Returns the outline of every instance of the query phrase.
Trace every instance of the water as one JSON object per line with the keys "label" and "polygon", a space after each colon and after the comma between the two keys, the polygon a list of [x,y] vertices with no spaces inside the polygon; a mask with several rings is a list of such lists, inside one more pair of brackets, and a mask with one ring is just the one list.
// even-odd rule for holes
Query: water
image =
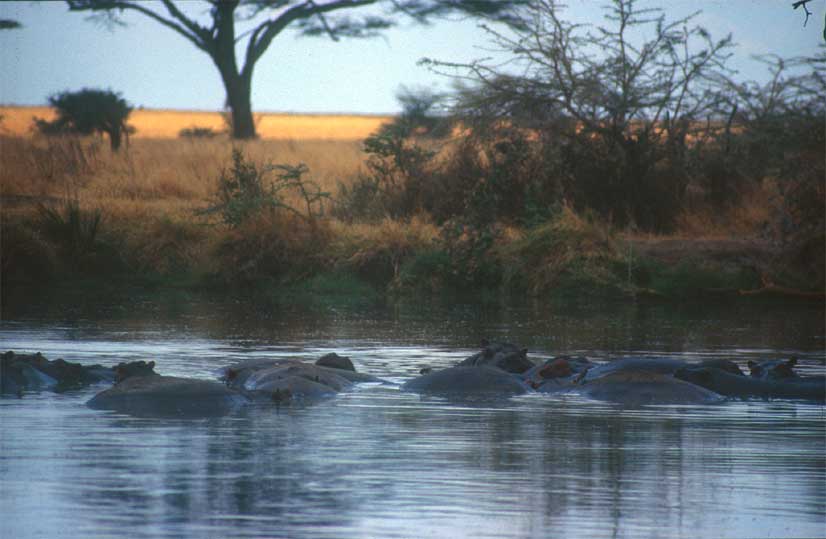
{"label": "water", "polygon": [[[312,406],[252,409],[231,417],[202,420],[141,419],[88,409],[83,405],[100,387],[61,394],[44,392],[0,400],[0,538],[210,537],[371,538],[462,537],[825,537],[826,529],[826,413],[821,405],[786,402],[732,402],[714,406],[669,406],[623,409],[574,397],[529,395],[501,401],[461,403],[403,393],[394,387],[369,385]],[[824,306],[805,303],[730,302],[723,304],[572,303],[499,306],[427,301],[422,304],[293,307],[246,298],[227,300],[184,294],[160,297],[126,290],[102,300],[90,294],[29,295],[6,302],[0,327],[0,347],[87,363],[112,364],[131,359],[155,359],[162,374],[213,378],[217,369],[242,358],[286,356],[313,359],[331,350],[351,357],[359,370],[400,383],[425,366],[444,367],[472,353],[481,338],[509,340],[530,348],[534,360],[565,352],[606,358],[629,353],[696,358],[724,356],[739,361],[797,354],[805,372],[824,371]]]}

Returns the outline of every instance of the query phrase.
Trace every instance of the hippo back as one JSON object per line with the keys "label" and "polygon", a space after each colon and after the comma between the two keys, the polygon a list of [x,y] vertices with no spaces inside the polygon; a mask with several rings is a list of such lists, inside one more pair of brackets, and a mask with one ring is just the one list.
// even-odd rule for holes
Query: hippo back
{"label": "hippo back", "polygon": [[719,402],[723,400],[722,396],[705,388],[675,378],[671,375],[648,371],[639,371],[624,370],[611,373],[578,387],[575,392],[591,399],[615,403],[627,407],[635,407],[643,405],[678,404],[710,404]]}
{"label": "hippo back", "polygon": [[93,409],[114,411],[131,415],[145,417],[173,417],[190,418],[220,416],[233,412],[248,401],[246,397],[220,383],[206,380],[182,378],[157,375],[153,376],[133,376],[98,394],[87,402],[87,406]]}
{"label": "hippo back", "polygon": [[422,375],[402,384],[402,389],[410,392],[456,396],[467,395],[506,396],[521,394],[530,391],[528,387],[514,376],[499,369],[485,366],[476,367],[456,366]]}

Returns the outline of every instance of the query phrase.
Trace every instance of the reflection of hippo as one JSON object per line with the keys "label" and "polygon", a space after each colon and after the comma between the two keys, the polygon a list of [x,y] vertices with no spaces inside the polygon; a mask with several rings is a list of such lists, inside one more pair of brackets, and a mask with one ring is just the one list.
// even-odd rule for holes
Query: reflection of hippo
{"label": "reflection of hippo", "polygon": [[721,401],[723,397],[705,388],[674,378],[672,375],[642,370],[618,370],[587,382],[580,386],[576,386],[571,391],[595,400],[611,402],[631,407],[643,405],[658,404],[709,404]]}
{"label": "reflection of hippo", "polygon": [[826,377],[799,377],[775,380],[733,375],[720,369],[711,367],[693,366],[678,370],[675,374],[677,378],[684,380],[726,396],[741,398],[780,398],[809,400],[821,402],[826,401]]}
{"label": "reflection of hippo", "polygon": [[118,369],[132,369],[142,362],[124,363],[112,368],[95,365],[88,366],[59,359],[51,361],[39,353],[30,355],[18,354],[10,351],[3,354],[0,358],[0,392],[5,393],[20,393],[26,390],[49,388],[60,391],[102,382],[111,382],[116,380],[116,373]]}
{"label": "reflection of hippo", "polygon": [[110,410],[137,416],[166,417],[208,417],[225,415],[241,407],[248,401],[246,397],[218,382],[213,381],[154,375],[131,376],[113,387],[98,394],[86,403],[91,409]]}
{"label": "reflection of hippo", "polygon": [[490,343],[483,340],[483,350],[478,353],[471,356],[459,363],[457,366],[467,367],[474,366],[489,366],[498,368],[507,372],[519,374],[529,370],[534,367],[534,363],[527,359],[527,349],[521,349],[509,343]]}
{"label": "reflection of hippo", "polygon": [[474,395],[500,395],[505,396],[525,393],[531,389],[515,376],[500,369],[486,366],[456,366],[422,375],[402,384],[402,390],[419,393],[439,394],[451,396]]}
{"label": "reflection of hippo", "polygon": [[[319,359],[315,364],[303,362],[293,359],[281,359],[261,358],[244,361],[226,368],[223,377],[229,387],[259,397],[270,397],[279,402],[294,399],[315,399],[333,395],[359,382],[381,382],[379,378],[356,372],[349,359],[333,354],[329,354]],[[328,365],[338,365],[341,367],[332,367]]]}

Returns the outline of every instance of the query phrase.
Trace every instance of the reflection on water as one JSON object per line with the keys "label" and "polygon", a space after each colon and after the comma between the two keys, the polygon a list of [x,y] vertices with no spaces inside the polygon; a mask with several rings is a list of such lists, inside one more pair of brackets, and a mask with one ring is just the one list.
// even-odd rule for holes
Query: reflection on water
{"label": "reflection on water", "polygon": [[[826,536],[826,425],[823,406],[780,402],[734,402],[708,407],[654,407],[626,410],[574,397],[530,395],[502,401],[455,403],[408,394],[387,386],[365,386],[314,406],[252,409],[228,418],[192,421],[138,419],[86,409],[83,404],[97,388],[63,394],[43,393],[0,399],[0,537],[332,537],[808,537]],[[252,356],[292,356],[313,358],[332,350],[351,356],[360,370],[401,382],[424,365],[445,366],[469,354],[481,337],[511,340],[530,347],[535,358],[569,351],[604,357],[629,352],[690,357],[725,355],[738,361],[795,352],[806,370],[823,373],[823,306],[750,303],[713,307],[629,304],[540,306],[408,305],[298,309],[244,301],[232,302],[189,296],[158,298],[140,296],[93,304],[82,298],[29,304],[3,313],[0,335],[1,348],[44,352],[47,356],[110,364],[131,358],[155,358],[164,374],[211,377],[220,366]]]}

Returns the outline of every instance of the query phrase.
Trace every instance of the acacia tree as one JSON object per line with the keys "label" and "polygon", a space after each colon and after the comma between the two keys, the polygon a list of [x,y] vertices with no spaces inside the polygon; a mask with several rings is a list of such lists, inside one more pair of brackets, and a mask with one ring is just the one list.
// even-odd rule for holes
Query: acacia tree
{"label": "acacia tree", "polygon": [[126,122],[131,112],[132,108],[120,95],[109,90],[102,90],[86,88],[75,92],[65,91],[49,97],[49,102],[55,109],[58,115],[57,119],[51,122],[35,118],[35,123],[43,133],[75,132],[81,134],[106,133],[109,137],[111,150],[115,152],[119,150],[122,140],[123,134],[128,133],[129,127]]}
{"label": "acacia tree", "polygon": [[[345,37],[365,38],[374,36],[395,25],[401,16],[423,24],[440,15],[458,13],[513,22],[517,19],[512,9],[528,0],[343,0],[325,1],[317,0],[207,0],[210,21],[206,26],[182,11],[180,4],[170,0],[161,0],[160,4],[134,0],[67,0],[70,11],[96,12],[110,22],[117,22],[117,15],[127,10],[142,14],[175,31],[209,56],[218,69],[226,91],[226,101],[232,115],[232,137],[244,139],[256,137],[251,108],[251,90],[254,67],[270,46],[274,38],[289,28],[295,28],[300,34],[310,36],[325,35],[335,41]],[[236,46],[245,40],[243,64],[236,58]],[[383,15],[362,9],[372,5],[384,6]],[[340,14],[353,11],[364,13],[359,19]],[[237,26],[243,23],[253,25],[248,31],[239,32]]]}
{"label": "acacia tree", "polygon": [[678,178],[668,184],[659,180],[663,166],[683,177],[686,142],[702,117],[712,111],[718,99],[714,74],[725,70],[731,36],[716,41],[692,20],[693,16],[668,21],[663,10],[639,8],[633,0],[614,0],[604,8],[605,23],[594,27],[569,22],[563,15],[565,7],[556,0],[533,0],[526,9],[526,25],[507,34],[489,29],[494,45],[511,54],[512,62],[505,66],[482,60],[468,64],[426,61],[436,69],[469,82],[457,112],[466,119],[502,125],[501,119],[536,130],[560,155],[566,196],[578,209],[589,208],[621,225],[633,223],[648,229],[669,228],[686,183]]}

